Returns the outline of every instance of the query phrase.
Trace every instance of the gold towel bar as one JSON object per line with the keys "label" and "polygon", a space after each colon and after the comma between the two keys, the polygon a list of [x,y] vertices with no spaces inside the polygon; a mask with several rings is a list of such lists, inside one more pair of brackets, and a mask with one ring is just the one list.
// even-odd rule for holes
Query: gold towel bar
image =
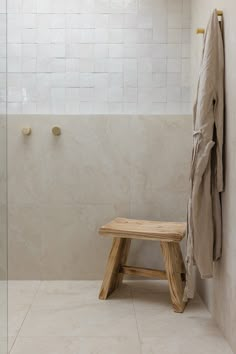
{"label": "gold towel bar", "polygon": [[[197,28],[196,33],[199,34],[204,34],[205,33],[205,29],[203,28]],[[219,16],[223,16],[223,11],[221,10],[217,10],[217,15]]]}

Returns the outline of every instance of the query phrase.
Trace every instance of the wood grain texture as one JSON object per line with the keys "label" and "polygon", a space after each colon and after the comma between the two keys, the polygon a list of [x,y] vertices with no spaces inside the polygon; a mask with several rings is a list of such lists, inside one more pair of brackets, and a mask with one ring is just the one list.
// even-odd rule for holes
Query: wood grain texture
{"label": "wood grain texture", "polygon": [[124,238],[137,239],[158,241],[175,242],[179,242],[183,239],[185,235],[186,223],[168,222],[152,221],[140,220],[121,218],[117,218],[105,225],[100,228],[99,233],[104,236]]}
{"label": "wood grain texture", "polygon": [[121,253],[119,261],[118,260],[119,264],[118,273],[116,279],[115,278],[114,290],[118,288],[122,283],[124,276],[120,271],[121,266],[126,264],[126,263],[128,256],[131,244],[131,240],[129,239],[122,239],[123,243],[121,251]]}
{"label": "wood grain texture", "polygon": [[121,273],[126,275],[130,275],[139,276],[150,278],[157,278],[161,280],[167,280],[167,275],[165,271],[158,270],[154,269],[137,267],[127,266],[122,266],[120,270]]}
{"label": "wood grain texture", "polygon": [[[183,301],[184,287],[184,283],[182,279],[183,270],[184,272],[183,265],[182,254],[180,248],[180,244],[176,243],[161,242],[161,247],[164,259],[165,266],[168,280],[172,304],[175,312],[182,313],[186,305],[187,304]],[[180,256],[181,253],[181,258]]]}
{"label": "wood grain texture", "polygon": [[126,258],[127,258],[130,245],[130,240],[128,239],[114,238],[111,250],[109,255],[104,278],[100,292],[99,299],[104,300],[115,290],[118,288],[123,279],[123,274],[120,274],[119,272],[122,262],[126,262]]}

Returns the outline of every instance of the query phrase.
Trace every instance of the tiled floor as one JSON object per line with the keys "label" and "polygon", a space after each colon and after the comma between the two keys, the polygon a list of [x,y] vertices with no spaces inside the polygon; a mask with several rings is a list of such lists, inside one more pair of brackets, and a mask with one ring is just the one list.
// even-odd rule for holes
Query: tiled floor
{"label": "tiled floor", "polygon": [[58,281],[52,282],[22,281],[20,282],[9,282],[9,349],[11,354],[168,354],[232,354],[231,350],[199,298],[189,304],[184,314],[175,314],[170,306],[167,286],[165,282],[141,281],[126,282],[108,301],[101,301],[97,299],[100,283],[96,281],[84,281],[72,282]]}

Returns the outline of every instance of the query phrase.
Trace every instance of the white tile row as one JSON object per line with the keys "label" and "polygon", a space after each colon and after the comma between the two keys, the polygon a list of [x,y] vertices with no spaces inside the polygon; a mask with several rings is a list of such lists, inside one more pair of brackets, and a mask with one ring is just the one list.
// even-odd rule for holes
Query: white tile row
{"label": "white tile row", "polygon": [[[81,73],[123,73],[127,75],[131,75],[134,73],[156,73],[189,73],[190,61],[189,59],[176,59],[172,58],[168,59],[162,58],[146,58],[132,59],[110,58],[91,59],[86,57],[78,58],[51,58],[46,56],[44,57],[8,57],[8,72],[11,73],[66,73],[74,72]],[[0,72],[5,72],[5,67],[4,65]],[[6,62],[2,59],[3,64]]]}
{"label": "white tile row", "polygon": [[[8,113],[11,114],[97,114],[98,111],[101,114],[174,114],[189,114],[191,111],[191,104],[188,102],[171,102],[165,103],[153,102],[155,103],[145,102],[91,102],[80,102],[77,100],[73,100],[66,102],[47,100],[32,102],[8,102]],[[0,108],[2,112],[5,112],[6,108],[2,102]]]}
{"label": "white tile row", "polygon": [[[31,13],[8,13],[8,23],[14,22],[16,26],[23,28],[40,28],[44,27],[49,28],[83,28],[90,29],[103,28],[110,29],[115,28],[119,29],[130,28],[152,28],[157,25],[156,20],[157,20],[155,12],[148,15],[136,14],[130,15],[122,13],[114,15],[100,14],[89,15],[81,14],[61,14],[49,13],[45,14]],[[161,22],[166,24],[166,28],[175,29],[174,24],[172,26],[170,20],[175,15],[168,16],[168,13]],[[180,25],[176,25],[176,29],[178,30],[191,27],[188,22],[183,23],[183,18],[181,14],[180,19]]]}
{"label": "white tile row", "polygon": [[35,101],[42,99],[46,100],[50,99],[54,101],[68,100],[66,101],[76,100],[79,102],[87,101],[88,102],[123,102],[140,102],[145,98],[145,102],[178,102],[182,100],[185,102],[189,102],[189,92],[188,88],[170,87],[166,88],[162,87],[155,87],[155,89],[151,89],[144,85],[138,89],[129,87],[124,88],[114,84],[108,89],[104,89],[100,92],[101,88],[97,87],[91,87],[92,83],[89,83],[90,77],[84,77],[84,88],[64,88],[58,87],[50,88],[46,88],[38,86],[32,90],[11,88],[8,91],[8,102]]}
{"label": "white tile row", "polygon": [[[171,59],[190,58],[190,46],[186,44],[177,44],[173,43],[167,44],[134,44],[130,45],[118,44],[93,44],[75,43],[77,44],[53,43],[42,44],[28,43],[21,44],[17,43],[8,43],[8,58],[15,57],[24,57],[39,58],[44,57],[53,58],[94,58],[99,59],[103,58],[105,59],[110,57],[127,59],[132,58],[166,58]],[[6,57],[6,50],[5,45],[0,46],[2,57]]]}
{"label": "white tile row", "polygon": [[[133,14],[140,13],[144,15],[150,15],[154,12],[158,12],[159,10],[164,14],[166,14],[166,10],[168,10],[169,17],[174,18],[175,16],[175,23],[179,16],[185,17],[189,9],[189,0],[184,0],[174,1],[169,0],[164,2],[163,0],[159,1],[155,0],[91,0],[87,1],[81,0],[8,0],[8,13],[43,13],[41,14],[49,13],[63,14],[63,13],[98,14],[118,14],[122,13],[127,14]],[[4,1],[1,1],[1,6],[0,8],[2,12],[6,11]]]}
{"label": "white tile row", "polygon": [[177,30],[171,29],[162,32],[162,37],[166,39],[163,41],[155,37],[155,31],[152,29],[105,29],[76,29],[54,28],[18,28],[14,23],[8,27],[8,43],[29,43],[33,44],[42,43],[72,43],[109,44],[124,43],[133,44],[142,43],[151,44],[160,42],[161,43],[165,42],[175,44],[190,44],[190,30],[188,29]]}

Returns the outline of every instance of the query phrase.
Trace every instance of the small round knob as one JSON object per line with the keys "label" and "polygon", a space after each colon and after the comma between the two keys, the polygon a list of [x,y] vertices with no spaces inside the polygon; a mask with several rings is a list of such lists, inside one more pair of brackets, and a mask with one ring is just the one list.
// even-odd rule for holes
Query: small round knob
{"label": "small round knob", "polygon": [[27,136],[31,135],[32,129],[30,127],[26,127],[22,129],[22,134],[26,136]]}
{"label": "small round knob", "polygon": [[58,136],[62,135],[61,134],[61,128],[56,126],[52,128],[52,131],[53,135]]}

